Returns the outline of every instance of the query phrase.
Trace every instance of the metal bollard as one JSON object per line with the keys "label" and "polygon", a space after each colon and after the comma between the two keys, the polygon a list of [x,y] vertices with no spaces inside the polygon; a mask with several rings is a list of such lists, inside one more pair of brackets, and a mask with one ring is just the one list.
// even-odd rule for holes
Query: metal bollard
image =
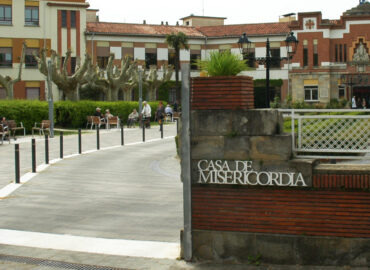
{"label": "metal bollard", "polygon": [[19,148],[19,144],[15,144],[15,183],[18,184],[20,183],[20,157]]}
{"label": "metal bollard", "polygon": [[160,125],[161,137],[162,140],[163,138],[163,120]]}
{"label": "metal bollard", "polygon": [[177,117],[176,121],[176,125],[177,135],[179,131],[179,120]]}
{"label": "metal bollard", "polygon": [[82,152],[82,145],[81,138],[82,140],[81,133],[81,128],[79,128],[78,131],[78,153],[81,154]]}
{"label": "metal bollard", "polygon": [[145,141],[145,122],[143,119],[142,124],[142,133],[143,131],[142,135],[142,139],[144,143]]}
{"label": "metal bollard", "polygon": [[63,159],[63,133],[61,130],[60,135],[60,159]]}
{"label": "metal bollard", "polygon": [[124,143],[124,128],[122,124],[121,129],[121,144],[123,147]]}
{"label": "metal bollard", "polygon": [[97,150],[100,150],[100,138],[99,131],[99,127],[97,127]]}
{"label": "metal bollard", "polygon": [[48,136],[49,135],[45,134],[45,164],[49,164],[49,143]]}
{"label": "metal bollard", "polygon": [[36,173],[36,142],[34,138],[32,140],[32,173]]}

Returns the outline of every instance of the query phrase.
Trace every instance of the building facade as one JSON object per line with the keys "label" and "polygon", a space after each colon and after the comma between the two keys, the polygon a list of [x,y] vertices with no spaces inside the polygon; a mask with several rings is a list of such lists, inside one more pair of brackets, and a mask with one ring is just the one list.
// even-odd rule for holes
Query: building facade
{"label": "building facade", "polygon": [[[72,64],[76,62],[77,57],[83,57],[85,50],[85,41],[84,32],[86,28],[86,10],[89,5],[83,0],[55,0],[51,1],[39,0],[0,0],[0,71],[1,75],[16,78],[18,75],[23,42],[25,42],[27,46],[22,75],[22,80],[14,85],[14,98],[21,99],[36,99],[45,100],[46,93],[45,88],[45,76],[38,72],[37,63],[34,57],[34,53],[38,54],[43,49],[47,49],[49,57],[51,48],[63,56],[69,48],[72,52]],[[55,85],[53,88],[54,96],[57,100],[60,94]],[[0,86],[0,98],[5,98],[5,89]],[[69,69],[71,73],[74,66],[70,65]]]}
{"label": "building facade", "polygon": [[[199,76],[199,71],[193,63],[195,59],[206,59],[211,51],[229,50],[233,53],[242,55],[237,43],[242,33],[246,32],[251,43],[250,56],[257,58],[266,56],[266,39],[270,40],[271,56],[278,58],[288,57],[285,42],[286,36],[293,31],[300,42],[296,53],[291,61],[274,61],[270,70],[270,79],[281,79],[283,83],[280,93],[276,93],[283,101],[290,95],[294,101],[303,101],[315,103],[324,103],[340,98],[350,99],[353,94],[365,97],[369,91],[368,86],[364,81],[369,77],[369,65],[352,60],[361,45],[364,51],[368,54],[370,29],[369,3],[365,2],[354,8],[345,12],[339,20],[323,20],[320,12],[306,13],[299,13],[296,21],[291,14],[278,22],[253,24],[225,25],[225,18],[198,16],[193,15],[182,18],[182,25],[170,25],[166,22],[156,25],[145,23],[139,24],[99,22],[98,10],[88,9],[89,5],[85,0],[0,0],[0,72],[11,77],[16,77],[18,71],[20,55],[23,41],[27,44],[27,55],[21,82],[14,85],[14,98],[45,99],[45,78],[38,70],[32,55],[43,48],[52,49],[63,56],[68,50],[72,50],[72,58],[67,70],[72,74],[78,60],[83,58],[85,50],[92,56],[93,63],[102,68],[106,66],[110,54],[114,53],[117,66],[124,55],[131,55],[143,69],[155,64],[160,71],[163,66],[174,63],[174,50],[166,45],[165,38],[167,34],[182,32],[189,37],[189,50],[180,50],[180,63],[191,63],[191,76]],[[250,70],[243,73],[256,79],[265,79],[266,73],[265,65],[249,60]],[[54,99],[58,99],[59,95],[57,88],[53,86]],[[0,89],[0,98],[4,98],[4,89]]]}
{"label": "building facade", "polygon": [[369,60],[370,38],[370,3],[364,2],[356,7],[344,12],[339,20],[324,20],[320,12],[302,13],[298,13],[298,20],[293,22],[290,27],[297,37],[300,42],[296,54],[292,60],[292,68],[290,72],[291,87],[290,92],[294,101],[303,101],[311,103],[327,103],[334,99],[342,99],[351,100],[354,95],[359,100],[365,99],[369,108],[370,100],[370,64]]}

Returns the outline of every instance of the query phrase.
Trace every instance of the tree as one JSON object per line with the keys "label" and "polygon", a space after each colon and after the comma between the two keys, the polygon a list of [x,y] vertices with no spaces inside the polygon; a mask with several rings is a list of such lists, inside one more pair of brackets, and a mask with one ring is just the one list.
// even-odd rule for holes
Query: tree
{"label": "tree", "polygon": [[95,97],[94,98],[100,100],[98,99],[102,97],[102,94],[107,95],[109,86],[107,81],[105,78],[105,72],[98,67],[99,66],[94,66],[91,61],[89,61],[87,70],[84,75],[81,81],[81,87],[80,89],[83,94],[84,92],[84,97],[88,96],[90,99],[93,95]]}
{"label": "tree", "polygon": [[[71,56],[71,52],[72,51],[68,50],[61,69],[61,57],[53,50],[51,50],[51,78],[52,82],[56,84],[59,90],[61,90],[66,98],[69,100],[79,100],[78,92],[78,88],[81,83],[83,77],[88,68],[88,65],[91,60],[89,55],[86,52],[84,62],[82,66],[78,65],[76,66],[76,70],[74,74],[70,76],[67,69]],[[46,76],[48,76],[47,56],[46,57],[47,49],[41,49],[40,56],[34,55],[38,63],[38,68],[40,72]]]}
{"label": "tree", "polygon": [[163,74],[162,79],[158,79],[158,74],[157,67],[155,66],[150,66],[150,70],[148,76],[146,80],[146,84],[148,91],[148,98],[146,98],[150,101],[156,100],[158,88],[164,83],[170,80],[172,76],[173,71],[173,67],[171,65],[169,66],[162,66]]}
{"label": "tree", "polygon": [[111,54],[109,58],[106,71],[108,87],[108,91],[107,100],[110,101],[114,101],[118,100],[118,93],[120,88],[124,88],[125,84],[132,78],[134,70],[136,66],[132,61],[131,57],[126,57],[122,58],[121,63],[121,71],[115,66],[113,65],[114,55],[115,54]]}
{"label": "tree", "polygon": [[189,50],[188,41],[188,37],[182,32],[178,32],[177,34],[173,33],[170,34],[166,36],[166,43],[175,50],[175,66],[176,86],[176,98],[179,99],[181,98],[181,89],[179,83],[179,72],[180,54],[180,50],[183,49]]}
{"label": "tree", "polygon": [[5,88],[6,92],[6,98],[9,99],[13,99],[14,97],[14,84],[20,81],[21,81],[22,69],[25,57],[26,45],[26,43],[23,43],[22,51],[20,59],[20,64],[18,72],[18,77],[14,79],[13,79],[9,76],[4,76],[0,74],[0,85],[1,85]]}

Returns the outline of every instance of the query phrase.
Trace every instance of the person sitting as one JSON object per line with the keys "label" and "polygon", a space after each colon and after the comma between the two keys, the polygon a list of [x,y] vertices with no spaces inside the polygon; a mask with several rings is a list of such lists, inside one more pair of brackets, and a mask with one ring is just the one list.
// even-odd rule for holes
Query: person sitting
{"label": "person sitting", "polygon": [[134,126],[134,123],[138,121],[139,117],[139,115],[136,109],[133,109],[132,113],[129,114],[127,122],[127,127],[130,128]]}
{"label": "person sitting", "polygon": [[151,109],[150,105],[145,101],[143,103],[143,108],[141,113],[143,122],[145,123],[145,127],[148,128],[150,128]]}
{"label": "person sitting", "polygon": [[107,120],[113,117],[113,115],[111,114],[109,109],[106,109],[105,113],[105,117]]}
{"label": "person sitting", "polygon": [[173,111],[170,105],[168,103],[165,109],[165,113],[166,115],[171,117],[172,120]]}
{"label": "person sitting", "polygon": [[[2,117],[1,120],[0,125],[1,123],[3,131],[7,131],[8,129],[8,123],[6,119],[6,117]],[[7,136],[5,136],[4,139],[7,139]]]}

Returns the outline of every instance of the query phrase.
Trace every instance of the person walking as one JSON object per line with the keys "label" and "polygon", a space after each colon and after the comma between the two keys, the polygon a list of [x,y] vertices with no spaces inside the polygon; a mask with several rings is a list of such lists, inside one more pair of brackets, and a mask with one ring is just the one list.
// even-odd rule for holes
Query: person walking
{"label": "person walking", "polygon": [[356,101],[356,97],[354,95],[352,98],[352,107],[351,105],[352,109],[356,109],[357,107]]}
{"label": "person walking", "polygon": [[159,103],[159,105],[156,112],[156,118],[160,127],[159,131],[161,131],[161,130],[163,126],[164,125],[162,125],[165,114],[165,110],[162,102],[161,100]]}
{"label": "person walking", "polygon": [[142,117],[143,123],[145,123],[145,126],[146,128],[150,128],[151,109],[150,105],[145,101],[143,101],[143,108],[141,113]]}

